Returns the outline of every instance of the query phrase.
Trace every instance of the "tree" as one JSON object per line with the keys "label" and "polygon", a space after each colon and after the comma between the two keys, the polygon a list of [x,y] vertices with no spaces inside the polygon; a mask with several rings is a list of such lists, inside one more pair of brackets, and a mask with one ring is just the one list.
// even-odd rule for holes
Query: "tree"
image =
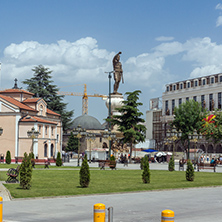
{"label": "tree", "polygon": [[58,152],[57,155],[56,162],[56,166],[62,166],[62,161],[60,152]]}
{"label": "tree", "polygon": [[6,154],[6,164],[10,164],[11,162],[11,154],[9,150],[8,150]]}
{"label": "tree", "polygon": [[72,131],[69,137],[68,144],[67,142],[67,147],[65,148],[66,152],[73,151],[77,153],[78,151],[78,145],[79,141],[78,138],[73,135],[73,133]]}
{"label": "tree", "polygon": [[220,142],[222,137],[222,115],[221,111],[218,110],[214,112],[215,113],[207,116],[203,119],[203,123],[201,132],[202,132],[206,139],[206,140],[211,141],[215,144]]}
{"label": "tree", "polygon": [[175,167],[174,156],[172,155],[169,162],[168,167],[169,172],[170,171],[174,171],[175,169]]}
{"label": "tree", "polygon": [[189,159],[187,163],[186,176],[186,180],[189,181],[193,181],[194,179],[194,169],[192,164],[190,160]]}
{"label": "tree", "polygon": [[206,109],[203,109],[200,103],[193,100],[190,100],[183,103],[178,107],[179,108],[175,107],[174,112],[175,117],[172,123],[176,128],[177,131],[181,130],[182,133],[181,140],[182,143],[188,142],[188,151],[187,149],[188,155],[188,160],[189,158],[189,145],[190,143],[189,138],[189,134],[192,134],[196,129],[198,133],[200,133],[202,126],[202,121],[203,119],[206,115]]}
{"label": "tree", "polygon": [[80,174],[80,185],[83,189],[84,188],[88,187],[90,180],[90,174],[89,167],[87,159],[87,154],[85,154],[81,167],[79,174]]}
{"label": "tree", "polygon": [[64,97],[63,95],[58,95],[59,90],[57,86],[53,84],[52,76],[51,75],[52,71],[48,70],[50,69],[45,67],[41,65],[38,66],[31,70],[34,71],[34,77],[33,77],[22,82],[27,85],[27,89],[28,91],[34,93],[34,97],[39,97],[44,99],[47,104],[47,107],[51,110],[61,115],[63,127],[63,129],[65,132],[72,123],[72,118],[74,111],[66,111],[66,108],[67,104],[62,102],[62,101]]}
{"label": "tree", "polygon": [[145,122],[145,120],[140,117],[144,114],[138,110],[138,106],[144,105],[140,102],[138,102],[139,98],[140,90],[137,90],[133,92],[126,92],[127,98],[124,102],[123,100],[123,105],[121,108],[117,108],[115,109],[121,113],[121,115],[114,115],[112,119],[107,119],[107,121],[111,121],[112,125],[117,125],[120,132],[123,132],[124,137],[123,140],[124,143],[129,143],[130,145],[130,163],[131,161],[133,144],[135,144],[139,142],[143,142],[145,141],[145,137],[146,127],[141,124]]}
{"label": "tree", "polygon": [[149,165],[149,161],[147,156],[146,155],[143,159],[143,168],[142,179],[144,183],[150,183],[150,172]]}
{"label": "tree", "polygon": [[20,186],[24,189],[30,189],[31,187],[32,172],[31,155],[28,156],[26,152],[25,151],[24,156],[20,169]]}

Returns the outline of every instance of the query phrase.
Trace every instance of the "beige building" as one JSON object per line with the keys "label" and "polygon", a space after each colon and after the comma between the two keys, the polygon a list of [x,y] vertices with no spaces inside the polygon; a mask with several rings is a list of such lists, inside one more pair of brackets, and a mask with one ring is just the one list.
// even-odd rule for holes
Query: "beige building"
{"label": "beige building", "polygon": [[[16,82],[15,85],[12,89],[7,89],[0,92],[0,127],[4,130],[0,138],[0,155],[6,155],[7,150],[11,151],[12,163],[15,159],[15,157],[23,157],[25,152],[29,153],[33,151],[35,157],[42,159],[56,156],[58,151],[61,152],[62,142],[62,124],[60,115],[47,108],[47,104],[43,99],[39,98],[33,98],[34,94],[22,89],[18,88]],[[32,137],[28,136],[27,132],[32,130],[32,127],[37,132],[38,136]]]}

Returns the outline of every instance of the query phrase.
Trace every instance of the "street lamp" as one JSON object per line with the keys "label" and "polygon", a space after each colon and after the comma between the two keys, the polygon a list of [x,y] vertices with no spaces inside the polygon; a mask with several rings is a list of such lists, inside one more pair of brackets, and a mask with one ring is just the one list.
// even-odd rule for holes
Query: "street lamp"
{"label": "street lamp", "polygon": [[91,142],[95,140],[96,138],[96,134],[92,133],[88,133],[86,137],[86,139],[88,139],[90,143],[90,150],[89,159],[89,163],[91,163]]}
{"label": "street lamp", "polygon": [[[108,113],[109,117],[108,115],[109,123],[109,133],[111,133],[111,80],[112,76],[111,74],[115,71],[109,71],[111,72],[106,72],[104,73],[108,73],[109,83],[109,115]],[[109,140],[109,158],[110,160],[111,150],[111,140]]]}
{"label": "street lamp", "polygon": [[32,144],[31,153],[33,153],[34,143],[34,139],[37,139],[40,133],[38,131],[37,132],[33,126],[32,129],[28,131],[27,132],[27,136],[32,139]]}
{"label": "street lamp", "polygon": [[173,155],[174,157],[175,145],[175,141],[179,139],[180,139],[181,135],[182,137],[182,132],[181,130],[177,131],[174,125],[173,128],[169,130],[167,130],[166,134],[167,138],[167,142],[170,141],[168,142],[173,142]]}
{"label": "street lamp", "polygon": [[197,162],[196,157],[196,153],[197,143],[199,139],[202,139],[202,134],[198,134],[196,128],[191,135],[190,133],[188,136],[188,137],[190,141],[195,143],[195,149],[194,164],[198,163]]}
{"label": "street lamp", "polygon": [[110,128],[109,130],[104,132],[103,135],[103,137],[108,139],[109,141],[110,146],[109,147],[109,158],[110,160],[111,152],[111,139],[112,141],[115,137],[116,139],[116,134],[111,132]]}
{"label": "street lamp", "polygon": [[81,128],[81,127],[79,124],[76,129],[75,127],[73,130],[73,135],[75,135],[78,139],[78,162],[77,166],[81,166],[79,165],[80,153],[80,139],[82,136],[86,136],[86,130]]}

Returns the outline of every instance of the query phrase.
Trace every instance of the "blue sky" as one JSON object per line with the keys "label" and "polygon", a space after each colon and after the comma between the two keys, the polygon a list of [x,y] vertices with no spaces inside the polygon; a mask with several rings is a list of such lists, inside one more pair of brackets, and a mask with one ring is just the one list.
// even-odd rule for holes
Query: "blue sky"
{"label": "blue sky", "polygon": [[[149,108],[149,98],[161,97],[165,84],[181,80],[222,72],[222,1],[208,0],[168,0],[139,0],[116,0],[108,1],[96,0],[92,1],[86,0],[32,0],[6,1],[0,0],[0,49],[1,75],[0,88],[12,88],[14,78],[19,79],[19,86],[25,88],[21,82],[27,78],[31,78],[33,74],[32,68],[41,64],[53,71],[52,76],[56,85],[61,87],[61,91],[72,92],[83,92],[83,84],[87,84],[88,94],[108,94],[108,76],[103,72],[112,71],[112,58],[117,52],[122,51],[121,60],[123,68],[125,83],[120,85],[119,92],[123,93],[140,89],[142,93],[139,100],[144,104],[140,109],[144,114]],[[103,100],[99,98],[89,98],[89,114],[102,121],[107,117],[108,111]],[[68,103],[68,110],[73,109],[75,113],[74,118],[82,114],[82,101],[80,96],[65,96],[64,101]]]}

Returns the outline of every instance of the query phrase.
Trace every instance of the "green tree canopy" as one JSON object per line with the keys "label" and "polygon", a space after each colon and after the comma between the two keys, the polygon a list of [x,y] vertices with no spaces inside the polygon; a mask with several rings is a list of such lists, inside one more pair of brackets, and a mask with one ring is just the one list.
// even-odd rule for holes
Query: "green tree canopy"
{"label": "green tree canopy", "polygon": [[131,162],[133,144],[146,141],[145,140],[145,136],[146,128],[142,123],[146,122],[145,121],[142,117],[143,113],[139,111],[138,106],[144,105],[140,102],[138,102],[139,98],[140,90],[137,90],[133,92],[126,92],[127,98],[124,102],[123,100],[123,105],[121,108],[117,108],[115,109],[121,113],[121,115],[114,115],[112,119],[108,120],[109,122],[110,120],[113,125],[118,125],[118,130],[123,133],[124,136],[123,141],[125,143],[129,143],[130,145],[130,160]]}
{"label": "green tree canopy", "polygon": [[197,102],[193,100],[190,100],[183,103],[178,107],[175,107],[174,112],[174,119],[172,123],[172,125],[174,125],[179,132],[180,129],[182,133],[181,140],[184,143],[186,140],[188,143],[188,159],[189,157],[189,134],[193,134],[194,130],[196,130],[199,134],[201,131],[203,123],[202,121],[203,119],[206,115],[206,110],[202,108],[201,103]]}
{"label": "green tree canopy", "polygon": [[77,153],[78,151],[78,145],[79,141],[78,138],[73,135],[73,132],[70,133],[72,134],[70,134],[66,149],[66,152],[73,151]]}
{"label": "green tree canopy", "polygon": [[52,76],[51,75],[52,71],[49,70],[49,68],[45,68],[44,66],[40,65],[35,67],[31,70],[34,72],[34,77],[33,77],[22,82],[27,85],[27,90],[30,92],[34,93],[34,97],[38,97],[43,98],[46,102],[49,109],[61,115],[63,127],[63,129],[65,132],[72,123],[72,118],[74,111],[67,111],[66,109],[67,103],[62,102],[62,101],[64,97],[63,95],[58,95],[59,90],[57,86],[53,84]]}

